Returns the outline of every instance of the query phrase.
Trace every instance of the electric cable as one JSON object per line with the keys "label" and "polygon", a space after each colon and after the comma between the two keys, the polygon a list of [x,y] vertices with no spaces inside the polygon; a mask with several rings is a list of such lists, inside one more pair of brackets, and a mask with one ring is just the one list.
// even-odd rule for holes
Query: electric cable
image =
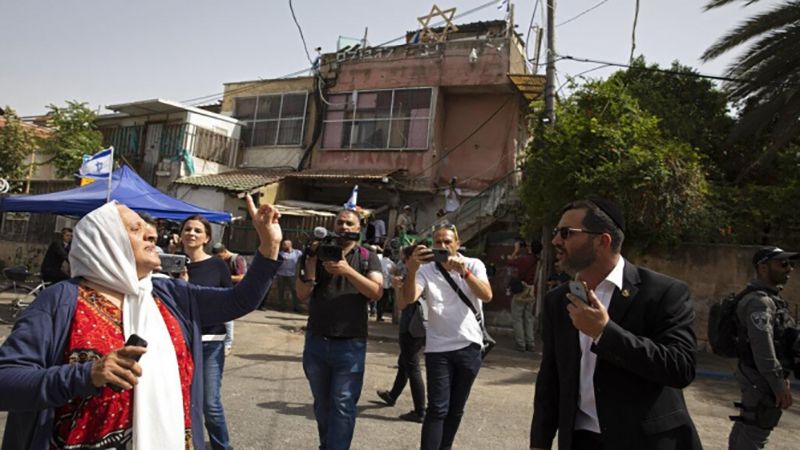
{"label": "electric cable", "polygon": [[289,6],[292,18],[296,26],[300,36],[303,45],[303,49],[306,55],[309,62],[313,67],[314,63],[310,56],[305,38],[301,27],[296,16],[293,6],[292,0],[289,0]]}
{"label": "electric cable", "polygon": [[[203,103],[211,101],[219,97],[223,97],[226,92],[222,92],[200,96],[180,101],[183,103],[190,104],[193,102],[199,102]],[[455,15],[452,20],[458,19],[474,13],[496,4],[494,0],[478,6],[463,13]],[[273,79],[283,79],[293,77],[307,72],[313,68],[308,67]],[[406,38],[406,33],[396,38],[395,38],[372,47],[375,48],[382,47]],[[246,85],[245,86],[228,91],[228,95],[249,90],[252,86]],[[439,21],[432,26],[442,25],[445,21]],[[257,81],[264,81],[264,78],[258,76]]]}
{"label": "electric cable", "polygon": [[603,0],[591,7],[566,20],[560,23],[556,24],[556,28],[561,26],[569,23],[577,19],[599,7],[608,2],[610,0]]}

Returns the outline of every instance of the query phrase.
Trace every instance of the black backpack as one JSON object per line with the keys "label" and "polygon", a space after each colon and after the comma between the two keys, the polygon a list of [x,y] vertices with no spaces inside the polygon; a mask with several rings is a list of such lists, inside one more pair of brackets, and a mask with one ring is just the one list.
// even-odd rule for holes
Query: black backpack
{"label": "black backpack", "polygon": [[746,295],[757,290],[749,287],[738,293],[731,293],[711,306],[708,317],[708,340],[714,354],[725,357],[733,358],[738,357],[739,337],[739,331],[740,323],[736,312],[739,301]]}

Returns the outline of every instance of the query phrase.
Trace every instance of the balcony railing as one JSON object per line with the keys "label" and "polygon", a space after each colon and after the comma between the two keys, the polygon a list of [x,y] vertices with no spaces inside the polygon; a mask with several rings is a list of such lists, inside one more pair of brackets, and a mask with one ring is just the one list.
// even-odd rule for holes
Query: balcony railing
{"label": "balcony railing", "polygon": [[[182,123],[173,125],[165,125],[161,131],[158,147],[159,151],[159,159],[180,157],[185,149],[195,157],[230,166],[235,165],[240,140],[188,123]],[[111,128],[103,130],[105,146],[115,146],[115,153],[123,157],[132,164],[140,163],[143,159],[145,134],[147,129],[146,125],[131,126]]]}

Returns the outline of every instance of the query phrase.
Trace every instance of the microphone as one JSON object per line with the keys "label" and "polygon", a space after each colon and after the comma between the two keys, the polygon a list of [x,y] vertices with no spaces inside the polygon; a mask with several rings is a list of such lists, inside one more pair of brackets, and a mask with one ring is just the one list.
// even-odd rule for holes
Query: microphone
{"label": "microphone", "polygon": [[314,240],[322,240],[328,237],[329,231],[325,228],[320,226],[313,228],[313,234]]}
{"label": "microphone", "polygon": [[353,232],[345,232],[340,234],[335,232],[329,231],[325,227],[318,226],[313,229],[313,240],[322,240],[334,238],[339,238],[347,240],[356,241],[360,239],[360,234]]}

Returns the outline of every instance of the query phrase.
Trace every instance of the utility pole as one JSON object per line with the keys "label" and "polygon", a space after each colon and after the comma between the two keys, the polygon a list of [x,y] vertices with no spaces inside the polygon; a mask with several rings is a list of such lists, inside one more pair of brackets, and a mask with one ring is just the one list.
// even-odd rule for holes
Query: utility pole
{"label": "utility pole", "polygon": [[[554,126],[556,120],[554,107],[555,103],[555,23],[555,0],[546,0],[547,39],[546,66],[546,77],[544,93],[544,101],[545,105],[543,121],[545,126],[550,127]],[[536,286],[539,299],[543,298],[546,291],[546,280],[552,270],[553,248],[549,240],[550,232],[552,225],[542,225],[541,239],[542,249],[539,261],[539,268]],[[540,320],[544,301],[537,301],[534,313],[536,320]]]}
{"label": "utility pole", "polygon": [[546,80],[544,92],[544,101],[545,103],[544,116],[548,126],[553,126],[555,122],[554,102],[555,100],[555,44],[555,0],[546,0],[547,40],[546,69]]}

